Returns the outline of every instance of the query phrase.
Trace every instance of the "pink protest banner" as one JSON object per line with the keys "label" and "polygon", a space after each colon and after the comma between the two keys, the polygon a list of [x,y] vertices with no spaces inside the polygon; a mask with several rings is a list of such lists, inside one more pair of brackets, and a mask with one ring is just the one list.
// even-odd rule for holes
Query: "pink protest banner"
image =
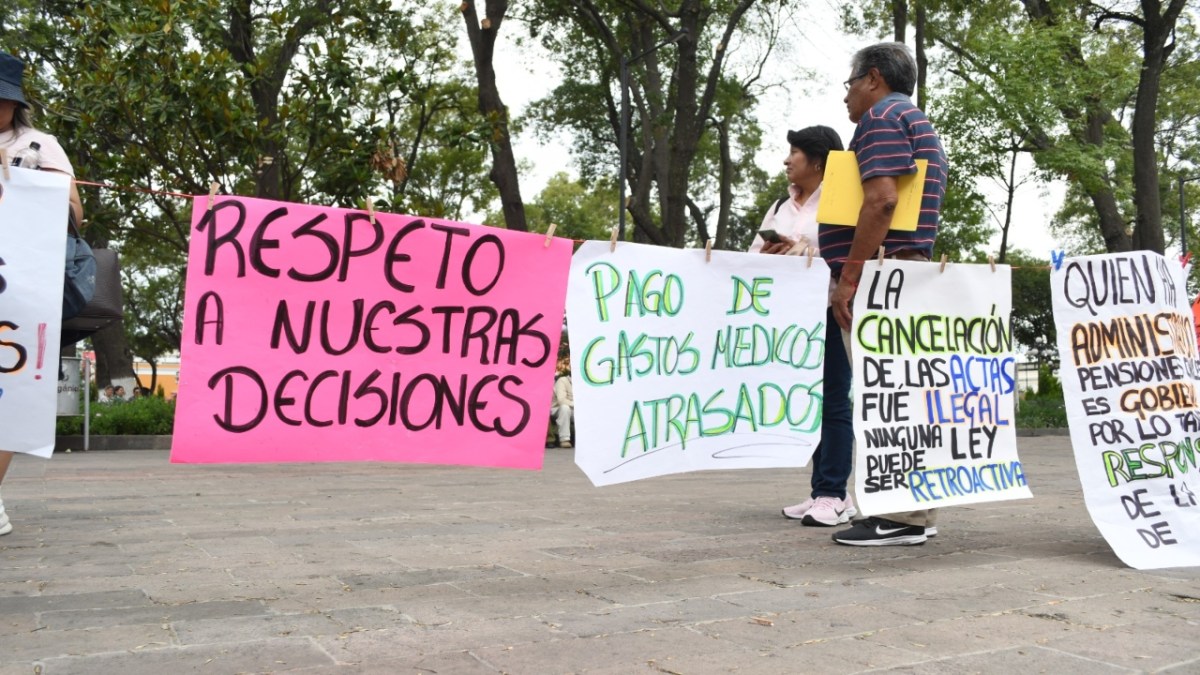
{"label": "pink protest banner", "polygon": [[473,465],[538,469],[541,465],[563,314],[572,242],[535,235],[428,218],[365,212],[237,197],[218,197],[209,211],[207,195],[194,200],[178,403],[171,457],[172,463],[378,461]]}

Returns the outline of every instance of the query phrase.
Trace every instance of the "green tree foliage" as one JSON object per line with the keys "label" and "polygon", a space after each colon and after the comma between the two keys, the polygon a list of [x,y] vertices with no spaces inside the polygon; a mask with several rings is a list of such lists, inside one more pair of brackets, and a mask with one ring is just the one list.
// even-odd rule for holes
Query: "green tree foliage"
{"label": "green tree foliage", "polygon": [[[1147,249],[1162,252],[1167,241],[1163,231],[1178,230],[1178,220],[1163,211],[1174,177],[1194,171],[1197,148],[1197,71],[1194,14],[1184,13],[1185,0],[1096,3],[1085,0],[1000,0],[981,2],[954,0],[880,0],[851,15],[849,25],[870,33],[887,34],[897,6],[920,9],[925,15],[924,42],[932,49],[935,102],[931,115],[937,124],[949,110],[963,121],[974,116],[985,133],[956,135],[954,141],[975,147],[974,156],[1000,158],[1014,146],[1032,154],[1043,179],[1065,179],[1069,185],[1069,202],[1058,216],[1058,226],[1068,229],[1088,228],[1096,233],[1073,236],[1075,244],[1089,249],[1098,238],[1104,251]],[[997,174],[984,163],[971,166],[983,176]],[[996,143],[1007,138],[1016,144]]]}
{"label": "green tree foliage", "polygon": [[1056,332],[1053,314],[1048,261],[1040,259],[1020,250],[1014,250],[1009,258],[1012,266],[1012,304],[1011,327],[1014,341],[1021,346],[1030,360],[1046,366],[1053,370],[1057,368],[1059,361]]}
{"label": "green tree foliage", "polygon": [[[1120,3],[1107,8],[1090,2],[1060,0],[1056,2],[982,3],[970,17],[937,37],[951,54],[947,67],[970,93],[992,108],[1008,130],[1025,140],[1040,169],[1050,176],[1068,179],[1072,190],[1091,207],[1088,213],[1072,205],[1064,216],[1075,215],[1080,223],[1098,231],[1107,251],[1146,249],[1162,252],[1165,246],[1160,174],[1171,175],[1182,156],[1178,143],[1165,144],[1164,130],[1177,128],[1180,117],[1194,120],[1200,105],[1196,104],[1194,67],[1182,67],[1194,61],[1194,28],[1181,13],[1184,1]],[[1194,73],[1191,82],[1179,79],[1182,69]],[[1161,152],[1169,147],[1176,156]]]}
{"label": "green tree foliage", "polygon": [[[755,0],[682,0],[669,6],[611,0],[541,0],[526,7],[523,17],[532,31],[563,68],[563,81],[548,97],[532,107],[531,118],[541,131],[554,134],[565,128],[577,138],[573,147],[585,180],[620,173],[630,181],[629,211],[636,240],[674,247],[713,237],[723,246],[737,187],[745,183],[759,139],[758,127],[749,112],[761,85],[761,70],[778,30],[768,13],[758,13]],[[631,110],[628,163],[617,168],[621,91],[619,79],[621,58],[629,59]],[[677,42],[655,50],[655,46],[674,36]]]}
{"label": "green tree foliage", "polygon": [[750,181],[752,201],[747,208],[734,213],[731,218],[726,240],[726,249],[744,252],[749,248],[761,226],[767,212],[774,209],[779,200],[789,196],[787,176],[782,171],[770,177],[766,172],[761,172]]}
{"label": "green tree foliage", "polygon": [[[551,222],[556,225],[555,236],[570,238],[578,240],[607,240],[616,221],[616,211],[618,200],[617,190],[611,179],[599,178],[590,184],[583,180],[571,180],[567,174],[560,172],[550,178],[542,192],[531,202],[525,205],[531,231],[545,232]],[[492,212],[488,217],[487,223],[503,224],[503,216]]]}

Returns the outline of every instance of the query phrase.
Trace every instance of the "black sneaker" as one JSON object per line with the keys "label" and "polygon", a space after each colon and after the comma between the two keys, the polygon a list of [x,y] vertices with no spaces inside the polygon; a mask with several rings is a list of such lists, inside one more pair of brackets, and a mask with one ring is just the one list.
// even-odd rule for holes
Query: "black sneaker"
{"label": "black sneaker", "polygon": [[832,534],[833,541],[839,544],[855,546],[875,546],[920,545],[926,543],[927,537],[924,527],[908,525],[877,517],[871,517],[855,523],[851,528]]}

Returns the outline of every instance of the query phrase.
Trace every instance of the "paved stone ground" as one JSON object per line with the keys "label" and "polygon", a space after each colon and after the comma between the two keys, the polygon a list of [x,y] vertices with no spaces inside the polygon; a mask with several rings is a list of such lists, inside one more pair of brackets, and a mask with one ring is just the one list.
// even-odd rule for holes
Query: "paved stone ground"
{"label": "paved stone ground", "polygon": [[1022,438],[1021,452],[1036,499],[944,511],[939,536],[923,547],[860,549],[832,545],[828,530],[803,527],[779,516],[778,509],[804,495],[807,471],[704,472],[597,489],[574,467],[569,451],[550,450],[544,472],[394,465],[172,466],[163,450],[59,454],[50,462],[19,456],[2,490],[17,531],[0,539],[0,674],[301,672],[306,673],[781,673],[1014,673],[1200,672],[1200,569],[1137,572],[1120,564],[1087,516],[1066,437]]}

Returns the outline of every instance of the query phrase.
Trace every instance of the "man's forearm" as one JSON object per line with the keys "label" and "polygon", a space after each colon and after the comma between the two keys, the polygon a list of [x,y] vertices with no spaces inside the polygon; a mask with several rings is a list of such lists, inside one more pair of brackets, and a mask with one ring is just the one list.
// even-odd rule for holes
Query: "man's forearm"
{"label": "man's forearm", "polygon": [[873,178],[864,184],[864,200],[860,211],[853,241],[840,278],[856,286],[863,272],[863,262],[874,256],[886,238],[897,203],[896,188],[896,178],[888,176]]}

